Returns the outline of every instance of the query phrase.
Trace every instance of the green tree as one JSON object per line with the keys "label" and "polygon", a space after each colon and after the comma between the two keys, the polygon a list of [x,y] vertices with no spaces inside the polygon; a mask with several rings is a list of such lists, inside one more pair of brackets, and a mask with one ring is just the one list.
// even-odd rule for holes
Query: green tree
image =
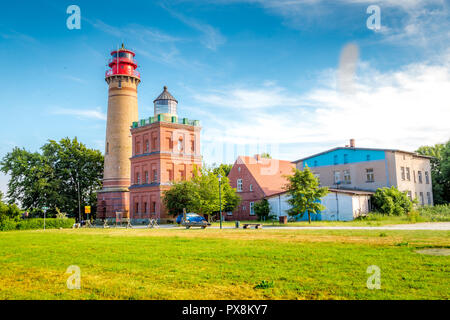
{"label": "green tree", "polygon": [[233,212],[241,202],[241,198],[236,191],[236,189],[231,187],[227,178],[227,183],[223,187],[224,196],[225,204],[223,210],[223,211],[228,212]]}
{"label": "green tree", "polygon": [[434,202],[436,204],[443,204],[450,203],[450,139],[447,143],[443,144],[437,144],[433,146],[423,146],[419,148],[416,152],[420,154],[432,157],[430,161],[431,169],[432,186]]}
{"label": "green tree", "polygon": [[271,159],[272,158],[270,154],[268,152],[264,152],[261,154],[261,158]]}
{"label": "green tree", "polygon": [[235,189],[231,188],[229,181],[222,169],[215,171],[222,175],[222,180],[220,185],[221,189],[221,203],[219,200],[219,183],[218,178],[213,169],[204,167],[200,169],[195,167],[193,172],[194,176],[191,181],[179,182],[173,184],[170,190],[164,192],[163,201],[170,214],[175,215],[181,213],[184,207],[189,211],[193,211],[203,215],[209,216],[220,211],[220,203],[222,206],[222,211],[233,211],[240,202],[240,198],[237,194]]}
{"label": "green tree", "polygon": [[21,210],[18,208],[16,204],[7,204],[2,201],[2,194],[0,191],[0,230],[4,230],[3,226],[5,223],[12,222],[14,226],[14,222],[18,222],[20,218],[21,214]]}
{"label": "green tree", "polygon": [[[58,142],[51,140],[42,147],[43,155],[49,162],[54,172],[54,178],[57,182],[58,192],[61,196],[58,202],[59,204],[58,208],[72,216],[78,216],[79,196],[80,200],[81,212],[84,212],[83,207],[86,205],[90,206],[95,214],[97,201],[96,191],[102,188],[103,169],[104,159],[100,151],[88,148],[83,144],[79,142],[76,137],[72,140],[68,138],[62,139]],[[56,214],[55,205],[51,206]]]}
{"label": "green tree", "polygon": [[200,202],[198,190],[197,186],[191,181],[181,181],[173,184],[170,189],[163,192],[163,203],[168,213],[175,216],[182,213],[184,208],[186,208],[187,212],[198,212],[198,206]]}
{"label": "green tree", "polygon": [[19,201],[24,209],[39,213],[41,208],[45,206],[49,207],[48,217],[56,216],[56,206],[71,216],[78,216],[78,195],[80,196],[81,206],[90,205],[95,209],[96,205],[96,198],[95,191],[101,188],[103,171],[103,157],[99,150],[89,149],[75,138],[73,140],[66,138],[58,142],[51,140],[41,148],[42,154],[36,152],[32,153],[20,148],[15,148],[3,158],[0,164],[0,170],[11,176],[8,185],[8,191],[7,195],[10,202]]}
{"label": "green tree", "polygon": [[254,211],[256,215],[257,215],[259,220],[265,220],[269,218],[270,214],[270,205],[267,199],[262,199],[262,200],[255,203],[254,206]]}
{"label": "green tree", "polygon": [[372,201],[375,210],[388,215],[402,215],[408,213],[412,210],[413,206],[413,202],[408,198],[407,192],[403,192],[399,191],[396,187],[393,186],[389,188],[386,187],[377,189],[377,190],[373,196]]}
{"label": "green tree", "polygon": [[293,167],[293,175],[285,177],[288,179],[288,183],[285,187],[291,197],[287,200],[291,206],[291,209],[287,212],[291,216],[295,216],[299,214],[302,216],[306,213],[308,214],[308,220],[311,224],[311,214],[317,214],[326,208],[320,203],[321,198],[328,194],[328,188],[319,186],[319,181],[310,170],[306,165],[302,171]]}
{"label": "green tree", "polygon": [[233,165],[229,164],[220,164],[218,167],[215,163],[212,170],[217,177],[221,171],[223,176],[228,176],[231,170]]}
{"label": "green tree", "polygon": [[8,189],[7,196],[10,203],[17,201],[21,203],[23,208],[40,208],[44,206],[54,198],[58,196],[57,194],[56,182],[51,180],[53,171],[48,161],[42,155],[37,152],[32,153],[16,147],[10,153],[6,154],[0,164],[2,172],[11,176],[8,185]]}

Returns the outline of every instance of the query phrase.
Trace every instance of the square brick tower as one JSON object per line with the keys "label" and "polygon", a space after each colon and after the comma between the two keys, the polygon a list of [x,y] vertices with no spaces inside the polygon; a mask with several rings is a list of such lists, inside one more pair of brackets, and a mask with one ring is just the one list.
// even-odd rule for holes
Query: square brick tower
{"label": "square brick tower", "polygon": [[147,119],[143,119],[138,122],[134,122],[131,129],[132,141],[131,173],[130,200],[130,217],[135,224],[150,218],[166,221],[170,217],[163,207],[162,200],[163,192],[169,189],[172,182],[190,179],[193,175],[194,166],[200,167],[202,162],[200,151],[200,128],[198,120],[190,120],[186,118],[178,119],[177,112],[178,101],[167,91],[167,86],[154,102],[154,116]]}

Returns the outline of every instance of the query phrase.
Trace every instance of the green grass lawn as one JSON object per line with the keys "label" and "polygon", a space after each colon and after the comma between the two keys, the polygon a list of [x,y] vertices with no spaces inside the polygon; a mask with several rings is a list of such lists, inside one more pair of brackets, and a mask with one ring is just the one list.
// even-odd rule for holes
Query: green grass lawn
{"label": "green grass lawn", "polygon": [[[418,254],[414,251],[421,248],[450,247],[450,232],[442,231],[307,230],[258,230],[208,229],[204,230],[134,229],[71,229],[59,230],[8,231],[0,233],[0,299],[450,299],[449,268],[450,256],[435,256]],[[367,290],[366,282],[369,275],[365,272],[369,265],[378,265],[381,270],[381,290]],[[68,290],[66,284],[68,275],[64,273],[71,264],[81,268],[81,290]],[[273,286],[265,289],[254,287],[263,281],[273,282]]]}
{"label": "green grass lawn", "polygon": [[[407,216],[386,216],[384,217],[372,216],[368,218],[360,220],[358,219],[350,221],[311,221],[311,225],[306,221],[301,221],[289,222],[286,224],[281,224],[277,221],[271,222],[273,221],[258,221],[254,220],[250,221],[240,221],[241,226],[245,223],[262,223],[262,225],[287,227],[292,226],[305,226],[309,227],[314,226],[381,226],[399,224],[406,224],[415,223],[415,221],[411,221]],[[229,226],[235,226],[235,221],[224,221],[222,225]],[[213,222],[212,225],[215,226],[219,226],[221,222]],[[427,221],[418,221],[421,222],[429,222]]]}
{"label": "green grass lawn", "polygon": [[[272,221],[240,221],[240,224],[247,223],[261,223],[264,225],[287,226],[365,226],[380,226],[400,224],[407,224],[427,222],[446,222],[450,221],[450,213],[448,209],[441,213],[428,213],[427,210],[432,210],[432,209],[425,207],[419,216],[402,215],[398,216],[389,215],[385,215],[373,212],[365,217],[361,217],[351,221],[311,221],[311,225],[306,221],[301,221],[289,222],[286,224],[281,224],[277,221],[272,222]],[[227,226],[235,226],[235,221],[224,221],[223,224]],[[216,227],[221,223],[215,222],[211,224]]]}

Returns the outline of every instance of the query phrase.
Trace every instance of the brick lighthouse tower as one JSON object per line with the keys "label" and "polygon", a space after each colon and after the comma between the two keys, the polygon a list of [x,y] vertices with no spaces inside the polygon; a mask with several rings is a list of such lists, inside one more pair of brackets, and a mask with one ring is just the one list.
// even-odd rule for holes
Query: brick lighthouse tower
{"label": "brick lighthouse tower", "polygon": [[122,213],[122,217],[128,217],[129,207],[130,163],[130,158],[132,154],[132,142],[130,132],[130,127],[132,123],[138,120],[137,88],[140,82],[140,74],[136,70],[137,64],[134,59],[135,53],[125,48],[123,44],[121,48],[110,53],[112,57],[109,61],[109,65],[110,69],[106,71],[105,80],[109,86],[108,95],[108,104],[105,149],[104,166],[103,189],[97,192],[97,216],[100,218],[109,218],[116,217],[116,213]]}

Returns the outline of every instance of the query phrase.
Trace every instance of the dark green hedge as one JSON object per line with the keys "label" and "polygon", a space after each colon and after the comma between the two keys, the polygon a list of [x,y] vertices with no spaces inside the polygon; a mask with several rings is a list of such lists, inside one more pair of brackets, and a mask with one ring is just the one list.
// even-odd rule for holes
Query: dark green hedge
{"label": "dark green hedge", "polygon": [[[15,230],[43,229],[44,225],[44,218],[31,218],[33,219],[20,220],[18,221],[10,219],[5,219],[0,222],[0,231]],[[56,218],[46,218],[45,221],[46,229],[65,228],[71,228],[75,222],[75,219],[71,218],[60,219]]]}

